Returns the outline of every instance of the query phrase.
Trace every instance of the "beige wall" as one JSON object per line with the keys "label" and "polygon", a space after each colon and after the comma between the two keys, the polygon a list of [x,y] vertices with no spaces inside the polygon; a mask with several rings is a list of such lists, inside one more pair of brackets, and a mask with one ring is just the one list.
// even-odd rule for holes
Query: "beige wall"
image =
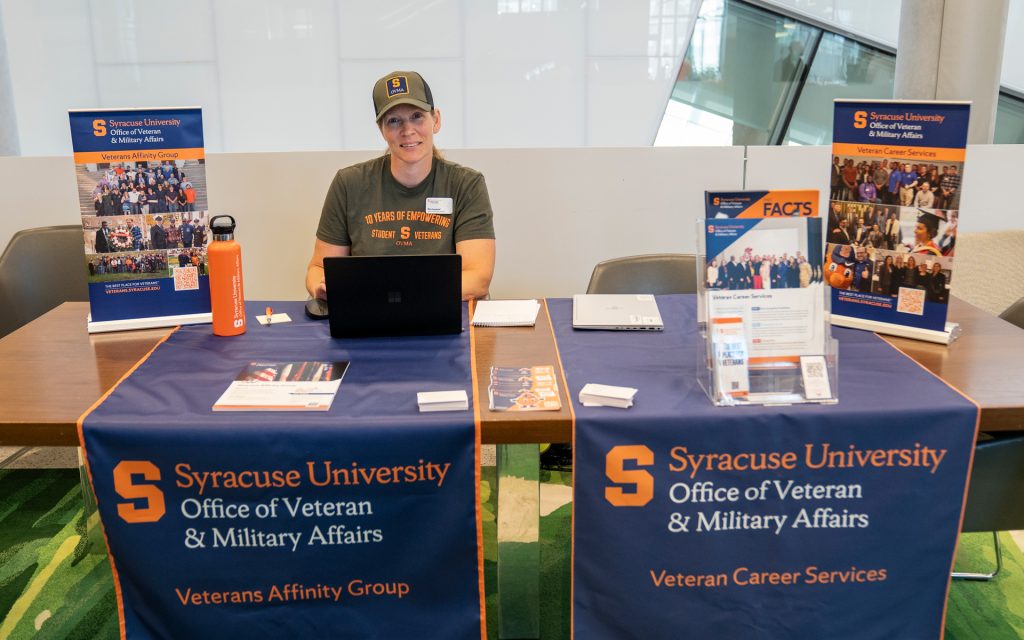
{"label": "beige wall", "polygon": [[[584,290],[594,263],[613,257],[656,252],[693,252],[705,189],[816,188],[828,194],[828,147],[690,147],[686,148],[450,150],[447,157],[484,172],[494,206],[499,257],[492,289],[492,297],[567,296]],[[211,214],[230,213],[238,220],[237,238],[242,245],[246,294],[249,299],[303,299],[303,278],[326,188],[337,168],[375,156],[376,151],[332,152],[209,154],[207,172]],[[72,160],[65,157],[0,157],[0,186],[5,197],[0,222],[0,247],[19,229],[79,222]],[[1024,228],[1024,208],[1018,196],[1019,167],[1024,166],[1024,145],[988,145],[969,148],[960,229],[967,232]]]}

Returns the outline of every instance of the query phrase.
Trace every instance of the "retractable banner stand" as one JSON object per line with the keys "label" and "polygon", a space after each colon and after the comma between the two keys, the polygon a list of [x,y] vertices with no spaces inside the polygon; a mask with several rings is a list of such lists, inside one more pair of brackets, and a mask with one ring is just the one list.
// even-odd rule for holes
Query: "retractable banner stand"
{"label": "retractable banner stand", "polygon": [[964,175],[970,104],[961,102],[835,101],[830,196],[826,253],[826,282],[832,289],[832,323],[948,344],[958,333],[957,329],[946,324],[959,215],[961,185]]}
{"label": "retractable banner stand", "polygon": [[168,108],[164,109],[78,110],[69,113],[85,253],[82,268],[88,272],[90,307],[89,332],[97,332],[209,322],[211,318],[206,249],[210,239],[202,116],[200,108]]}
{"label": "retractable banner stand", "polygon": [[978,408],[873,334],[837,328],[842,364],[840,404],[781,407],[713,407],[697,383],[693,364],[703,346],[695,330],[696,306],[693,296],[658,296],[657,301],[665,321],[664,332],[593,332],[572,330],[571,301],[551,300],[549,306],[571,398],[588,382],[637,388],[633,408],[574,407],[573,637],[580,639],[722,638],[937,639],[942,634],[945,603],[976,430]]}
{"label": "retractable banner stand", "polygon": [[[470,335],[335,341],[329,338],[327,324],[305,320],[300,303],[274,305],[296,321],[259,328],[229,339],[211,335],[208,327],[185,327],[176,331],[80,421],[80,433],[111,559],[123,638],[396,638],[481,639],[485,637],[478,487],[479,432],[472,411],[419,413],[417,391],[472,389]],[[212,412],[211,407],[247,363],[261,360],[281,362],[317,360],[350,363],[329,412]]]}

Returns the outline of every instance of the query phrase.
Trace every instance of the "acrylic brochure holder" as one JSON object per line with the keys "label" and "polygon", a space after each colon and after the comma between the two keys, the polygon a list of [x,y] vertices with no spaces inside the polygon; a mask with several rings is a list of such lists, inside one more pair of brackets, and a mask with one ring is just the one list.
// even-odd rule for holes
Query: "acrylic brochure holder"
{"label": "acrylic brochure holder", "polygon": [[801,253],[773,252],[769,256],[756,253],[749,246],[730,255],[708,257],[705,230],[717,220],[700,220],[697,236],[698,327],[706,348],[697,350],[699,382],[713,403],[720,406],[838,403],[838,341],[832,338],[829,321],[830,296],[823,282],[820,258],[814,263]]}

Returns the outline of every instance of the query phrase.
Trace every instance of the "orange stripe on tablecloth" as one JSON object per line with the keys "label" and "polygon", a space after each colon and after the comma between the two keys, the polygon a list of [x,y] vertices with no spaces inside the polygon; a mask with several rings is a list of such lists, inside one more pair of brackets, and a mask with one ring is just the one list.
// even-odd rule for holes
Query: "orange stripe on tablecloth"
{"label": "orange stripe on tablecloth", "polygon": [[[558,346],[557,339],[551,320],[546,298],[542,300],[560,370],[564,392],[566,396],[567,404],[570,413],[573,475],[575,474],[576,462],[576,427],[575,416],[572,399],[565,374],[565,370]],[[573,489],[572,500],[573,508],[571,522],[570,588],[570,638],[574,638],[574,617],[573,613],[574,601],[574,591],[575,585],[574,580],[575,558],[575,496],[576,484],[575,477],[573,477]]]}
{"label": "orange stripe on tablecloth", "polygon": [[[98,510],[99,498],[97,494],[86,449],[86,445],[83,433],[83,421],[110,396],[122,382],[126,379],[151,356],[153,352],[181,327],[176,327],[162,338],[141,358],[108,390],[77,419],[77,429],[87,475],[93,495],[96,500]],[[103,536],[113,576],[119,622],[119,633],[122,640],[126,638],[125,616],[123,602],[123,597],[116,564],[110,550],[109,541],[104,527]]]}
{"label": "orange stripe on tablecloth", "polygon": [[[940,628],[940,640],[944,638],[946,614],[947,614],[949,593],[951,586],[953,569],[955,562],[960,533],[962,527],[974,458],[974,448],[972,447],[966,476],[961,505],[960,518],[958,523],[957,534],[947,577],[947,582]],[[972,397],[936,374],[907,354],[897,346],[883,339],[884,342],[896,350],[975,406],[976,410],[976,416],[974,430],[974,441],[977,441],[980,425],[981,407]],[[876,332],[876,336],[881,337]]]}
{"label": "orange stripe on tablecloth", "polygon": [[[481,450],[481,419],[480,400],[478,392],[478,378],[476,366],[476,338],[474,326],[470,320],[469,326],[470,338],[471,375],[474,412],[475,436],[474,454],[475,464],[475,516],[478,572],[478,584],[481,640],[487,640],[485,587],[484,570],[484,554],[480,492],[481,474],[480,464]],[[469,303],[469,316],[471,319],[476,305],[475,299]]]}

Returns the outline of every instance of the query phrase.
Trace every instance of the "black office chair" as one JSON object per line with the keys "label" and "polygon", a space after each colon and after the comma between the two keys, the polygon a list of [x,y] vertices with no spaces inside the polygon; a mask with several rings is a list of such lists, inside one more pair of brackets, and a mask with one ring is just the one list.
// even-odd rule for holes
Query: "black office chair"
{"label": "black office chair", "polygon": [[596,293],[611,294],[618,293],[659,294],[693,293],[697,291],[696,256],[689,254],[650,254],[612,259],[601,262],[595,266],[586,293]]}
{"label": "black office chair", "polygon": [[[12,237],[0,258],[0,328],[0,339],[65,301],[88,301],[88,296],[83,231],[81,225],[64,225],[21,230]],[[0,468],[6,468],[32,451],[34,447],[21,447],[0,461]]]}
{"label": "black office chair", "polygon": [[1024,329],[1024,296],[1010,306],[999,315],[1000,318],[1020,328]]}
{"label": "black office chair", "polygon": [[0,316],[0,338],[66,301],[88,301],[87,271],[84,256],[84,237],[81,225],[63,225],[21,230],[13,236],[0,258]]}
{"label": "black office chair", "polygon": [[985,434],[986,440],[977,442],[962,528],[962,532],[978,532],[989,531],[993,533],[996,568],[991,573],[953,572],[953,578],[982,581],[992,580],[1002,568],[1001,549],[997,532],[1024,529],[1024,433],[994,434]]}

